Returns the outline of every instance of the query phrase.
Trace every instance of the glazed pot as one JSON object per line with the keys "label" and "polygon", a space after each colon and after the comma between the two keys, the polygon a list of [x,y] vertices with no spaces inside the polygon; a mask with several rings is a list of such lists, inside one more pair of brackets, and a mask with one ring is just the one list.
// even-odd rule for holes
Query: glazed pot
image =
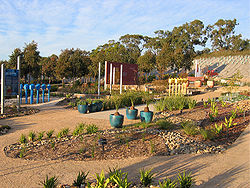
{"label": "glazed pot", "polygon": [[89,112],[91,113],[92,112],[96,112],[97,110],[97,106],[94,102],[92,105],[91,103],[88,107]]}
{"label": "glazed pot", "polygon": [[88,107],[88,105],[78,105],[78,111],[81,113],[87,113]]}
{"label": "glazed pot", "polygon": [[201,87],[201,83],[202,84],[200,80],[197,80],[194,82],[196,88],[197,87]]}
{"label": "glazed pot", "polygon": [[153,117],[153,112],[151,111],[148,112],[140,111],[140,116],[141,122],[151,123],[150,122],[152,121]]}
{"label": "glazed pot", "polygon": [[213,88],[214,86],[214,81],[213,80],[209,80],[208,82],[207,80],[207,85],[209,88]]}
{"label": "glazed pot", "polygon": [[138,109],[131,109],[127,108],[126,111],[126,115],[127,119],[134,120],[136,119],[138,113]]}
{"label": "glazed pot", "polygon": [[122,115],[118,115],[110,114],[110,119],[109,117],[110,121],[111,127],[116,128],[122,128],[123,123],[124,119],[124,116]]}

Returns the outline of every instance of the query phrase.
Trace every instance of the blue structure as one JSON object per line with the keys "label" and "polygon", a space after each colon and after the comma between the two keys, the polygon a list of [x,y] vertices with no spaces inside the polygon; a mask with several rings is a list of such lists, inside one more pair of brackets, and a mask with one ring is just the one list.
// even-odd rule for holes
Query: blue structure
{"label": "blue structure", "polygon": [[33,90],[35,89],[35,85],[34,84],[30,84],[29,88],[30,90],[30,104],[33,104]]}
{"label": "blue structure", "polygon": [[24,85],[25,93],[25,104],[28,104],[28,93],[29,85],[27,84]]}
{"label": "blue structure", "polygon": [[39,96],[40,84],[36,84],[35,89],[36,87],[37,93],[36,102],[38,105],[39,101]]}
{"label": "blue structure", "polygon": [[49,84],[47,85],[48,91],[48,103],[50,100],[50,93],[51,85]]}
{"label": "blue structure", "polygon": [[22,85],[24,84],[20,84],[20,94],[19,92],[20,98],[20,104],[22,104],[22,90],[24,86]]}
{"label": "blue structure", "polygon": [[43,84],[41,85],[42,91],[42,101],[44,104],[44,98],[46,86],[47,85]]}

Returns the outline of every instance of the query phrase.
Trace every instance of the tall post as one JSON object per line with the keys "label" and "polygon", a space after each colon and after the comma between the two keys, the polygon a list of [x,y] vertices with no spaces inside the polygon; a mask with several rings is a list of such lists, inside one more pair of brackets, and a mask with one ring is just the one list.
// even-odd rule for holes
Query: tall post
{"label": "tall post", "polygon": [[100,83],[101,69],[101,64],[99,61],[99,66],[98,79],[98,98],[100,98]]}
{"label": "tall post", "polygon": [[20,109],[20,105],[21,101],[20,103],[21,98],[20,100],[20,94],[22,91],[20,93],[20,86],[19,88],[20,82],[20,54],[17,58],[17,63],[18,77],[18,88],[17,103],[17,109],[19,113]]}
{"label": "tall post", "polygon": [[121,63],[120,72],[120,94],[122,94],[122,86],[123,82],[122,78],[123,74],[123,65]]}
{"label": "tall post", "polygon": [[112,87],[112,62],[110,65],[110,93],[111,95]]}
{"label": "tall post", "polygon": [[107,61],[105,61],[105,69],[104,82],[104,90],[108,89],[107,88]]}
{"label": "tall post", "polygon": [[4,64],[2,64],[1,67],[1,114],[4,114],[4,99],[5,85],[5,79],[4,81],[5,77],[5,73]]}
{"label": "tall post", "polygon": [[115,75],[116,69],[117,68],[113,67],[113,85],[115,85]]}

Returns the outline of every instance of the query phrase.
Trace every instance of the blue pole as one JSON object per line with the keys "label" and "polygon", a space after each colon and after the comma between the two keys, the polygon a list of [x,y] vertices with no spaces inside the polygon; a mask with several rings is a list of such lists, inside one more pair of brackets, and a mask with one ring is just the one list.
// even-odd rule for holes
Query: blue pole
{"label": "blue pole", "polygon": [[35,87],[37,91],[37,95],[36,102],[38,105],[39,101],[39,96],[40,84],[37,84]]}
{"label": "blue pole", "polygon": [[44,100],[45,90],[43,88],[42,93],[42,101],[44,104],[45,101]]}
{"label": "blue pole", "polygon": [[33,85],[32,83],[30,86],[30,104],[33,104],[33,91],[35,87],[34,83]]}
{"label": "blue pole", "polygon": [[28,93],[29,85],[27,84],[24,85],[25,93],[25,104],[28,104]]}
{"label": "blue pole", "polygon": [[50,100],[50,93],[51,85],[49,84],[47,85],[48,91],[48,103]]}
{"label": "blue pole", "polygon": [[44,97],[45,99],[45,93],[46,85],[44,84],[41,85],[42,91],[42,102],[44,103],[45,102]]}
{"label": "blue pole", "polygon": [[19,96],[20,94],[20,98],[19,101],[20,99],[20,104],[22,104],[22,94],[23,84],[20,84],[20,92]]}

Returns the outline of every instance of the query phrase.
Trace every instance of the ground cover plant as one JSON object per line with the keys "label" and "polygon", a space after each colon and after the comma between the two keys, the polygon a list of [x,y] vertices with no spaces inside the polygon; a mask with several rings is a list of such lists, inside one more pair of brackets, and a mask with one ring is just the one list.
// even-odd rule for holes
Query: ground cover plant
{"label": "ground cover plant", "polygon": [[[213,153],[222,152],[228,146],[232,144],[249,123],[249,107],[244,107],[249,101],[242,101],[241,103],[229,104],[225,106],[220,102],[217,101],[215,106],[210,100],[205,108],[203,103],[199,103],[193,108],[183,109],[182,114],[178,109],[171,111],[167,110],[155,114],[155,120],[150,123],[138,123],[126,126],[120,129],[101,130],[95,125],[78,124],[75,129],[71,131],[65,128],[57,132],[52,132],[52,130],[48,130],[37,133],[33,132],[31,133],[37,135],[30,140],[29,133],[21,135],[19,142],[6,147],[4,150],[6,155],[10,157],[18,157],[22,156],[23,159],[44,160],[66,159],[75,160],[94,160],[117,159],[121,159],[129,157],[163,155],[172,155],[186,153]],[[210,109],[218,109],[218,114],[215,120],[211,122],[208,114],[213,110]],[[102,137],[106,139],[107,143],[104,147],[104,152],[99,142]],[[25,147],[25,152],[20,149]]]}

